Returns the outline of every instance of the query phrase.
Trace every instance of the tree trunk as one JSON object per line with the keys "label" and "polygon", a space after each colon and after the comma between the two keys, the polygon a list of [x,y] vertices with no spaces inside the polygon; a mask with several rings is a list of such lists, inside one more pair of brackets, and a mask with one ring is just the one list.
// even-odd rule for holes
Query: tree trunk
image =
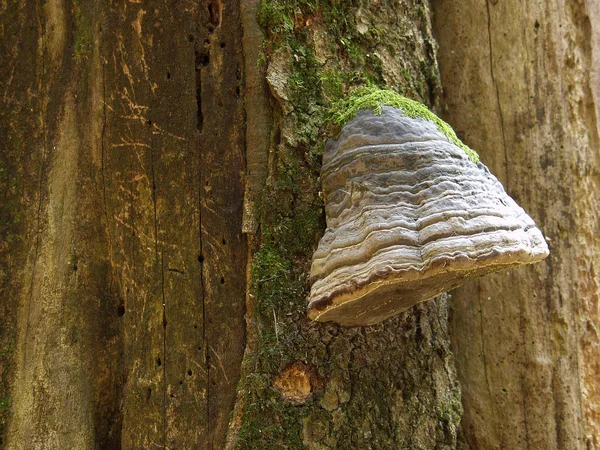
{"label": "tree trunk", "polygon": [[[2,31],[7,60],[2,66],[2,128],[7,149],[3,154],[3,244],[5,316],[3,364],[4,396],[10,391],[7,448],[223,448],[236,397],[227,446],[242,448],[373,446],[454,447],[460,412],[459,392],[447,339],[445,299],[430,303],[377,327],[349,329],[310,323],[305,316],[309,259],[323,229],[318,173],[326,105],[352,85],[369,81],[393,85],[426,102],[436,102],[439,88],[428,5],[406,0],[394,6],[282,3],[234,2],[116,2],[111,5],[62,1],[32,3],[23,1],[3,7]],[[256,16],[269,31],[265,45]]]}
{"label": "tree trunk", "polygon": [[452,296],[451,328],[465,411],[463,425],[470,447],[490,449],[523,448],[591,449],[600,447],[599,378],[598,298],[600,293],[597,196],[600,192],[600,163],[599,146],[600,80],[597,69],[600,59],[600,9],[594,1],[524,2],[510,1],[433,0],[435,31],[440,47],[439,59],[444,89],[444,115],[503,183],[508,193],[532,215],[549,240],[550,256],[544,262],[488,277],[457,290]]}
{"label": "tree trunk", "polygon": [[[429,2],[422,0],[373,1],[251,0],[118,0],[108,4],[78,0],[0,2],[0,136],[3,146],[0,158],[0,403],[1,444],[10,449],[174,448],[231,449],[302,448],[447,449],[460,447],[461,395],[448,336],[446,295],[376,326],[350,328],[310,322],[305,315],[310,259],[324,228],[319,172],[328,106],[354,86],[368,83],[389,86],[436,109],[441,93]],[[580,422],[592,436],[597,433],[595,367],[597,308],[594,227],[599,222],[591,200],[598,187],[597,84],[585,73],[597,63],[597,35],[582,4],[570,2],[566,18],[550,12],[522,16],[532,27],[511,23],[533,60],[514,61],[523,71],[512,70],[501,31],[503,5],[489,4],[489,46],[482,45],[474,24],[458,20],[457,7],[474,14],[479,6],[461,2],[454,8],[436,1],[449,118],[552,239],[550,263],[486,280],[455,293],[452,327],[466,410],[464,429],[473,448],[537,448],[577,448],[583,445]],[[464,112],[464,78],[472,81],[471,100],[485,112],[476,124]],[[482,65],[457,71],[453,58],[463,57]],[[563,102],[554,80],[564,78],[569,101]],[[520,75],[540,100],[515,87]],[[471,44],[453,48],[456,30]],[[540,391],[552,397],[552,407],[544,411]],[[556,45],[557,26],[563,24],[567,38]],[[502,327],[485,325],[507,311]],[[541,68],[554,74],[548,82]]]}
{"label": "tree trunk", "polygon": [[179,2],[175,8],[163,1],[147,4],[120,1],[105,7],[97,2],[18,2],[5,8],[2,24],[8,59],[3,66],[3,128],[9,147],[3,158],[10,165],[6,172],[18,180],[5,209],[7,216],[22,216],[15,245],[4,253],[9,275],[2,286],[4,298],[10,298],[10,335],[17,343],[8,380],[12,378],[7,448],[191,448],[200,443],[217,448],[224,438],[235,398],[244,344],[244,309],[246,241],[240,230],[244,166],[241,29],[238,8],[216,2]]}

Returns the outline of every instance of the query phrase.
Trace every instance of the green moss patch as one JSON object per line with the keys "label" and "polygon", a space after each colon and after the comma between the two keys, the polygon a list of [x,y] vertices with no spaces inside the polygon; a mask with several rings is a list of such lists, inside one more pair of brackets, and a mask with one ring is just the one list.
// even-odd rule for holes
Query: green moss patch
{"label": "green moss patch", "polygon": [[[234,448],[238,450],[324,448],[366,448],[375,442],[382,445],[376,448],[390,448],[391,422],[388,393],[397,389],[394,383],[405,386],[408,396],[421,388],[417,383],[397,376],[406,366],[402,350],[376,361],[370,359],[384,339],[381,335],[363,334],[361,330],[341,330],[336,325],[311,323],[305,315],[310,284],[308,280],[311,258],[325,227],[319,178],[322,150],[327,139],[362,107],[381,112],[381,104],[402,107],[405,114],[424,117],[444,125],[456,137],[452,130],[422,105],[400,96],[396,91],[427,102],[439,89],[433,44],[418,57],[413,54],[415,30],[426,29],[428,17],[412,2],[383,6],[357,0],[262,0],[257,15],[266,35],[259,64],[278,71],[278,83],[274,87],[286,95],[274,96],[283,108],[274,108],[274,122],[281,126],[273,136],[272,150],[274,154],[268,180],[259,202],[260,220],[259,247],[253,256],[249,289],[253,304],[253,319],[256,336],[252,353],[245,356],[243,373],[238,388],[241,420]],[[273,385],[275,379],[295,360],[317,369],[319,378],[338,380],[323,389],[316,387],[304,404],[290,403]],[[321,402],[326,391],[341,406],[331,412]],[[384,64],[394,64],[394,73],[403,72],[399,79],[385,79]],[[443,404],[438,415],[453,422],[452,412]],[[364,95],[376,92],[387,93],[383,99]],[[382,6],[398,15],[381,14]],[[396,98],[404,99],[399,106],[394,104]],[[362,430],[362,426],[369,428],[368,437]],[[388,85],[395,91],[383,90]]]}
{"label": "green moss patch", "polygon": [[476,163],[480,160],[477,153],[459,140],[451,126],[442,120],[433,113],[424,105],[416,101],[407,98],[389,89],[382,89],[374,86],[358,87],[350,92],[349,96],[335,103],[331,109],[330,117],[330,121],[341,129],[347,122],[354,118],[359,110],[366,109],[373,110],[376,115],[381,114],[382,106],[388,106],[400,109],[404,115],[413,118],[420,118],[431,121],[437,126],[438,130],[448,137],[449,140],[465,151],[472,161]]}

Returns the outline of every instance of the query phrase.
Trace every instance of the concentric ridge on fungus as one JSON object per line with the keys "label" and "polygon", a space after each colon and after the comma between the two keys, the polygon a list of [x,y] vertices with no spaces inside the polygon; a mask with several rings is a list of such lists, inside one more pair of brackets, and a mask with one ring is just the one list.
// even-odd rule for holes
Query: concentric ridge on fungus
{"label": "concentric ridge on fungus", "polygon": [[338,141],[329,140],[325,149],[321,176],[326,205],[327,228],[314,255],[310,274],[312,285],[308,308],[309,318],[320,321],[334,321],[344,325],[371,325],[404,311],[416,303],[430,299],[473,278],[514,265],[537,262],[548,255],[547,243],[533,221],[506,193],[500,183],[482,163],[476,162],[429,118],[407,116],[402,109],[382,105],[381,111],[361,110],[343,128]]}

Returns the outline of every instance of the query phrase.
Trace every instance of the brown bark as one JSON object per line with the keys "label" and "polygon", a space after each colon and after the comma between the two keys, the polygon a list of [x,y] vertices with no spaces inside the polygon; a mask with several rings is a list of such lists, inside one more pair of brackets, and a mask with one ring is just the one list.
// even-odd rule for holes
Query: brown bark
{"label": "brown bark", "polygon": [[600,191],[598,114],[600,110],[598,73],[600,34],[597,25],[600,15],[596,2],[579,1],[543,2],[454,1],[436,0],[434,4],[436,37],[440,45],[439,58],[444,90],[444,115],[504,184],[508,192],[532,215],[549,239],[550,257],[540,264],[484,278],[453,293],[452,333],[465,410],[463,426],[471,448],[595,448],[599,447],[598,388],[598,305],[599,283],[596,197]]}
{"label": "brown bark", "polygon": [[[22,0],[0,3],[0,139],[0,290],[3,325],[0,329],[0,418],[7,448],[397,448],[426,449],[459,447],[460,394],[448,337],[445,295],[375,327],[353,328],[311,323],[305,315],[310,257],[324,228],[318,176],[327,106],[351,86],[371,82],[392,87],[434,107],[439,103],[440,88],[429,4],[418,0],[391,2],[268,2],[263,10],[257,2],[169,0],[99,2]],[[581,448],[585,432],[590,446],[597,445],[597,280],[594,195],[598,192],[598,73],[598,34],[592,19],[599,14],[592,3],[566,2],[563,15],[536,2],[516,20],[505,19],[518,5],[436,2],[448,117],[552,240],[549,263],[483,280],[456,293],[452,321],[467,414],[463,425],[472,448]],[[511,40],[504,38],[501,23],[512,29]]]}
{"label": "brown bark", "polygon": [[[409,1],[382,8],[324,2],[320,9],[281,10],[293,22],[294,48],[277,47],[281,34],[270,34],[271,43],[264,48],[256,16],[258,3],[169,1],[95,3],[75,1],[0,4],[2,43],[6,60],[2,62],[2,181],[2,274],[3,318],[2,385],[3,425],[8,417],[7,448],[222,448],[234,403],[244,348],[244,313],[247,258],[246,238],[242,233],[242,201],[246,190],[246,231],[258,231],[250,250],[279,259],[256,259],[249,274],[254,286],[247,297],[250,336],[229,444],[241,448],[316,448],[348,446],[383,448],[393,445],[450,448],[455,445],[460,406],[452,358],[448,349],[445,300],[424,305],[382,326],[362,330],[312,324],[305,317],[306,276],[313,247],[322,231],[321,201],[318,196],[318,153],[325,137],[320,127],[327,102],[350,84],[361,84],[366,76],[382,84],[396,84],[413,97],[434,103],[439,91],[428,7]],[[265,70],[273,97],[266,91]],[[266,63],[256,65],[261,50]],[[262,266],[267,276],[258,278]]]}
{"label": "brown bark", "polygon": [[10,279],[1,287],[9,301],[7,323],[15,324],[9,313],[17,310],[14,363],[7,448],[166,448],[219,447],[227,428],[242,358],[246,245],[241,230],[244,162],[243,145],[244,117],[240,86],[242,76],[241,31],[237,4],[181,2],[173,9],[163,1],[140,4],[121,1],[105,7],[93,2],[21,2],[4,8],[2,22],[10,57],[3,66],[3,107],[15,112],[3,115],[2,129],[8,143],[6,158],[12,170],[22,175],[22,190],[11,196],[25,216],[19,230],[23,254],[16,245],[7,260],[25,261],[21,267],[11,264]]}

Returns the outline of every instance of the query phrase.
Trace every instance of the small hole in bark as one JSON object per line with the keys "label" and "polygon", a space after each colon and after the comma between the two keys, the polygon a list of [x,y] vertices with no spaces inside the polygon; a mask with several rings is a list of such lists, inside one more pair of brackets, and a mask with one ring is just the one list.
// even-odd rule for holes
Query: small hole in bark
{"label": "small hole in bark", "polygon": [[188,42],[194,42],[195,39],[193,35],[189,34],[187,38]]}
{"label": "small hole in bark", "polygon": [[222,42],[220,44],[220,48],[224,48],[226,47],[226,43]]}
{"label": "small hole in bark", "polygon": [[236,97],[240,97],[241,91],[240,87],[238,85],[236,88]]}
{"label": "small hole in bark", "polygon": [[174,398],[174,394],[171,393],[170,396],[170,398]]}
{"label": "small hole in bark", "polygon": [[220,282],[222,285],[225,284],[225,280],[223,276],[220,280]]}
{"label": "small hole in bark", "polygon": [[540,26],[539,22],[536,19],[534,26],[534,30],[537,31],[539,30]]}
{"label": "small hole in bark", "polygon": [[187,372],[188,377],[189,376],[192,376],[192,372],[193,373],[191,369],[190,368]]}
{"label": "small hole in bark", "polygon": [[119,305],[117,312],[118,317],[123,317],[125,313],[125,306],[123,305]]}
{"label": "small hole in bark", "polygon": [[161,358],[157,358],[156,361],[157,366],[159,366],[159,368],[162,364]]}
{"label": "small hole in bark", "polygon": [[167,72],[166,77],[168,79],[172,78],[171,77],[171,76],[170,72]]}
{"label": "small hole in bark", "polygon": [[216,381],[214,380],[213,379],[211,383],[214,387],[216,385]]}
{"label": "small hole in bark", "polygon": [[214,26],[210,24],[207,27],[207,29],[209,33],[213,33],[214,31]]}
{"label": "small hole in bark", "polygon": [[183,380],[180,380],[179,383],[181,385],[183,385]]}
{"label": "small hole in bark", "polygon": [[195,329],[199,328],[198,327],[195,323],[194,328]]}
{"label": "small hole in bark", "polygon": [[210,18],[210,20],[212,24],[216,24],[218,23],[218,19],[217,12],[213,7],[213,6],[212,2],[208,4],[208,10]]}
{"label": "small hole in bark", "polygon": [[147,125],[152,126],[153,124],[152,120],[149,119],[146,121]]}
{"label": "small hole in bark", "polygon": [[152,390],[151,388],[148,388],[146,394],[146,398],[147,402],[149,400],[151,396]]}
{"label": "small hole in bark", "polygon": [[204,256],[201,254],[199,254],[197,258],[197,259],[199,263],[203,263],[204,261]]}
{"label": "small hole in bark", "polygon": [[222,244],[225,245],[227,244],[227,242],[225,238],[222,238]]}
{"label": "small hole in bark", "polygon": [[208,66],[210,59],[209,55],[207,54],[202,54],[200,58],[200,64],[204,67]]}
{"label": "small hole in bark", "polygon": [[212,324],[213,322],[214,321],[210,318],[208,319],[207,320],[208,324]]}

